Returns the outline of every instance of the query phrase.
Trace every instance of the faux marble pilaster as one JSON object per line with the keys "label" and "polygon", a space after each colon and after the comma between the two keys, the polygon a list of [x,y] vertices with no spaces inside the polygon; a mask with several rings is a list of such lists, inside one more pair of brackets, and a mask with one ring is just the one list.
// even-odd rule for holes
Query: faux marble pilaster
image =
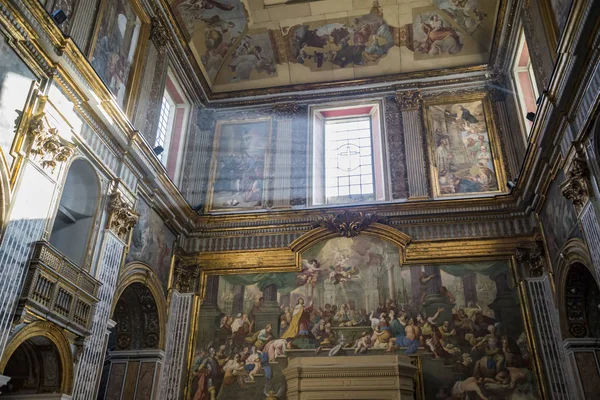
{"label": "faux marble pilaster", "polygon": [[497,118],[496,125],[502,145],[505,150],[504,154],[507,156],[506,164],[508,167],[507,176],[511,181],[519,173],[521,164],[525,155],[525,151],[527,147],[525,141],[524,136],[519,126],[512,125],[508,115],[507,102],[507,96],[503,94],[497,95],[493,100],[494,113]]}
{"label": "faux marble pilaster", "polygon": [[85,343],[74,383],[73,396],[74,400],[91,400],[96,399],[102,366],[104,359],[108,333],[108,324],[116,285],[123,254],[125,243],[110,230],[105,230],[104,234],[101,254],[102,258],[98,261],[98,274],[97,278],[102,284],[98,293],[99,301],[96,306],[91,329],[91,334]]}
{"label": "faux marble pilaster", "polygon": [[193,308],[194,294],[190,293],[183,294],[174,290],[171,295],[169,311],[169,317],[167,325],[167,338],[164,364],[160,386],[159,399],[164,400],[174,400],[179,399],[183,388],[185,386],[183,381],[186,364],[186,360],[188,336],[190,331],[189,323],[191,318],[191,312]]}
{"label": "faux marble pilaster", "polygon": [[54,181],[29,161],[25,159],[20,179],[16,186],[16,194],[12,200],[13,208],[7,218],[8,222],[0,248],[0,357],[1,359],[10,334],[12,319],[22,287],[24,277],[28,269],[28,265],[35,242],[42,239],[48,219],[56,185]]}
{"label": "faux marble pilaster", "polygon": [[273,208],[290,207],[291,191],[291,176],[292,154],[292,119],[282,119],[277,121],[277,131],[275,153],[273,183]]}
{"label": "faux marble pilaster", "polygon": [[583,209],[580,216],[581,224],[585,239],[589,249],[597,279],[600,279],[600,227],[596,209],[592,200],[591,199]]}
{"label": "faux marble pilaster", "polygon": [[427,177],[428,169],[425,162],[424,145],[424,134],[421,107],[420,94],[417,92],[400,92],[396,97],[401,110],[403,135],[404,137],[409,193],[409,198],[428,198],[428,186]]}
{"label": "faux marble pilaster", "polygon": [[553,303],[553,295],[549,275],[545,274],[538,278],[526,278],[523,282],[525,291],[527,296],[529,312],[537,346],[537,355],[541,361],[543,374],[546,380],[548,392],[546,396],[550,399],[573,399],[571,371],[568,367],[564,349],[561,343],[561,335],[559,326],[558,313]]}

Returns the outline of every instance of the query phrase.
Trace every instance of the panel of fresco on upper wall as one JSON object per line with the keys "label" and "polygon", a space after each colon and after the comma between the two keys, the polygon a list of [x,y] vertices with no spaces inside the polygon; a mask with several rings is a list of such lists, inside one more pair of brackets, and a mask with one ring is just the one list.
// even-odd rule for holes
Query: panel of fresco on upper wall
{"label": "panel of fresco on upper wall", "polygon": [[[499,0],[433,0],[429,6],[416,7],[403,1],[390,5],[381,5],[379,1],[358,1],[339,13],[340,5],[328,1],[280,6],[280,13],[275,13],[273,8],[247,10],[239,0],[214,0],[198,2],[190,0],[177,0],[172,7],[194,53],[214,91],[219,92],[348,79],[464,66],[485,63],[489,57],[498,12]],[[308,10],[308,15],[294,17],[293,8],[286,14],[286,7],[299,7]]]}
{"label": "panel of fresco on upper wall", "polygon": [[394,245],[374,237],[358,236],[354,238],[335,238],[321,243],[302,253],[302,272],[224,275],[218,277],[218,290],[214,295],[208,294],[217,304],[201,310],[191,365],[189,399],[202,399],[215,390],[218,399],[254,400],[263,399],[269,390],[280,394],[279,399],[285,399],[286,380],[283,372],[291,358],[366,355],[374,356],[395,353],[422,358],[425,399],[447,399],[465,396],[500,399],[538,399],[539,395],[517,290],[507,261],[415,266],[400,266],[399,249]]}
{"label": "panel of fresco on upper wall", "polygon": [[139,219],[133,230],[129,251],[126,258],[126,263],[137,261],[142,262],[150,266],[161,282],[166,294],[168,286],[173,248],[175,237],[174,233],[168,228],[158,214],[149,206],[147,202],[140,198],[137,207],[137,211],[140,215]]}

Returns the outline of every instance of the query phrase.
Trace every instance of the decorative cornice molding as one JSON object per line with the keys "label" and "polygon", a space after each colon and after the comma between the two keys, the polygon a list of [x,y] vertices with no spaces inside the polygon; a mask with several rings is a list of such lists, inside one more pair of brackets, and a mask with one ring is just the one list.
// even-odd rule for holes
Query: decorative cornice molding
{"label": "decorative cornice molding", "polygon": [[31,143],[31,147],[29,154],[38,160],[43,170],[48,168],[53,172],[59,163],[65,163],[73,154],[75,149],[75,145],[68,143],[60,137],[57,128],[49,126],[46,120],[44,112],[40,112],[33,116],[28,129],[28,137]]}
{"label": "decorative cornice molding", "polygon": [[291,102],[285,103],[272,104],[272,111],[276,118],[291,118],[297,113],[300,108],[297,103]]}
{"label": "decorative cornice molding", "polygon": [[420,107],[422,100],[422,93],[418,90],[407,90],[409,91],[396,92],[396,100],[402,111],[403,110],[417,109]]}
{"label": "decorative cornice molding", "polygon": [[338,215],[333,214],[318,216],[316,221],[312,226],[316,228],[318,227],[325,228],[341,236],[350,238],[358,235],[372,223],[385,223],[385,220],[374,213],[367,213],[346,211]]}
{"label": "decorative cornice molding", "polygon": [[136,224],[139,218],[139,214],[135,212],[128,202],[124,200],[122,195],[118,192],[114,192],[110,198],[108,209],[109,216],[108,217],[107,228],[114,232],[118,237],[124,240],[129,232]]}
{"label": "decorative cornice molding", "polygon": [[590,192],[588,186],[587,179],[589,172],[584,156],[581,154],[576,154],[567,169],[566,176],[566,181],[561,186],[561,191],[562,195],[573,203],[577,214],[579,214],[590,198]]}

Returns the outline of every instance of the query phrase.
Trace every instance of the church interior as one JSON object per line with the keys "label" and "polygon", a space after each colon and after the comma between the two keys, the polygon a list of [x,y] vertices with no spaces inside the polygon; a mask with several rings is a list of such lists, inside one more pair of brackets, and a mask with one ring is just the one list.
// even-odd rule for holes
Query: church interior
{"label": "church interior", "polygon": [[2,0],[0,8],[0,400],[293,400],[358,399],[472,400],[599,399],[600,380],[600,0]]}

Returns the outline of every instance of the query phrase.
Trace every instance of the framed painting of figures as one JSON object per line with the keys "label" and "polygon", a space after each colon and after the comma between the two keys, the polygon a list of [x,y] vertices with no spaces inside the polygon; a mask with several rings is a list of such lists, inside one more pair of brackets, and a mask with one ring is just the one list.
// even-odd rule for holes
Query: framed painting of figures
{"label": "framed painting of figures", "polygon": [[266,204],[267,184],[267,176],[270,168],[271,136],[272,125],[270,118],[260,118],[260,119],[237,121],[219,121],[216,126],[211,165],[210,179],[207,202],[207,211],[213,211],[252,210],[265,208]]}
{"label": "framed painting of figures", "polygon": [[482,195],[505,192],[505,179],[501,148],[497,137],[489,99],[484,93],[424,102],[423,106],[428,134],[428,146],[432,185],[435,197],[446,197]]}
{"label": "framed painting of figures", "polygon": [[288,365],[293,358],[406,355],[420,368],[416,386],[417,399],[539,399],[538,380],[518,291],[515,287],[511,265],[506,260],[413,266],[401,266],[400,249],[393,244],[373,236],[360,235],[352,238],[338,237],[320,242],[301,254],[301,270],[293,272],[233,273],[209,276],[204,302],[199,312],[189,367],[187,399],[255,400],[269,398],[286,399]]}
{"label": "framed painting of figures", "polygon": [[94,38],[89,53],[89,58],[93,67],[115,97],[119,105],[129,112],[128,106],[131,102],[132,92],[131,88],[136,88],[142,69],[140,65],[144,58],[146,39],[149,35],[149,20],[136,0],[102,0],[98,18],[95,29]]}

